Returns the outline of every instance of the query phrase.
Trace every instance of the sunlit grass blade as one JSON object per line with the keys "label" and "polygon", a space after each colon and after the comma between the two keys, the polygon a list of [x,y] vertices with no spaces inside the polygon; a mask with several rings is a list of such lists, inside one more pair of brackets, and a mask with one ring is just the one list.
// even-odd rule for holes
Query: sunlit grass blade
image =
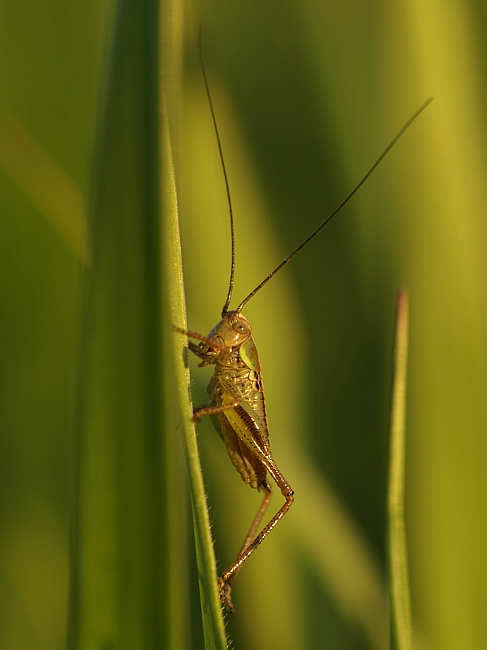
{"label": "sunlit grass blade", "polygon": [[[227,646],[223,620],[216,579],[217,573],[204,485],[192,414],[191,401],[189,397],[189,376],[187,364],[186,337],[174,332],[172,345],[174,373],[180,414],[179,425],[183,433],[187,459],[192,507],[204,636],[206,650],[225,650]],[[168,128],[164,128],[163,139],[164,181],[163,190],[163,205],[165,217],[165,252],[169,311],[173,324],[186,328],[186,322],[181,253],[179,236],[176,191],[172,163],[171,145]]]}
{"label": "sunlit grass blade", "polygon": [[398,294],[394,364],[389,470],[388,505],[388,548],[389,564],[390,616],[391,650],[412,650],[412,632],[406,539],[404,515],[405,449],[405,422],[408,339],[408,300],[407,293],[404,289]]}

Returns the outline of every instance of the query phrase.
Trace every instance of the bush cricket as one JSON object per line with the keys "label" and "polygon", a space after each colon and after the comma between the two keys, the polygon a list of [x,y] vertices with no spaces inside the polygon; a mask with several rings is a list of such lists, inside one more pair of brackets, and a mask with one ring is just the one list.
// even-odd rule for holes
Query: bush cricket
{"label": "bush cricket", "polygon": [[[432,97],[425,101],[408,120],[355,187],[333,212],[289,255],[242,300],[235,310],[229,310],[233,289],[235,265],[235,244],[233,211],[228,180],[219,133],[203,59],[200,26],[199,47],[200,64],[213,123],[227,195],[231,237],[231,262],[230,277],[227,295],[221,314],[221,319],[206,337],[177,327],[173,329],[200,343],[187,342],[189,349],[201,360],[199,367],[215,365],[214,373],[207,387],[210,403],[194,408],[193,419],[197,423],[203,416],[211,416],[214,425],[225,444],[229,457],[244,482],[264,493],[263,500],[235,561],[223,572],[218,581],[220,598],[223,605],[235,616],[231,595],[232,584],[241,566],[288,511],[294,500],[294,492],[274,461],[270,446],[264,393],[260,363],[250,324],[242,313],[244,306],[286,264],[323,229],[360,188],[411,124],[432,101]],[[256,534],[270,500],[271,488],[268,482],[268,473],[280,489],[285,502],[260,533]]]}

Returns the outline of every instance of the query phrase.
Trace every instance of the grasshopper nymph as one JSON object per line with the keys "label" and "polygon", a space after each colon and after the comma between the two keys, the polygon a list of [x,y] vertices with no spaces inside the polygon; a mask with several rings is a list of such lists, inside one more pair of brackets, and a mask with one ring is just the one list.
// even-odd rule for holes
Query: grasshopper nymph
{"label": "grasshopper nymph", "polygon": [[[271,452],[260,363],[250,324],[242,313],[243,307],[265,284],[333,218],[358,190],[410,125],[433,99],[428,99],[405,124],[361,180],[329,217],[322,223],[255,288],[232,312],[229,308],[234,284],[235,246],[233,212],[226,169],[216,120],[203,61],[200,30],[199,52],[202,72],[218,145],[228,201],[230,220],[232,257],[229,287],[220,322],[205,336],[179,328],[175,329],[193,339],[199,340],[199,344],[188,342],[189,349],[201,359],[200,367],[214,365],[215,369],[207,389],[210,401],[207,405],[195,408],[193,418],[195,423],[205,416],[211,416],[216,429],[225,443],[229,457],[243,480],[253,488],[263,492],[263,501],[235,560],[222,574],[219,579],[220,602],[235,616],[231,595],[232,584],[241,566],[288,511],[294,500],[294,493],[290,485],[276,465]],[[268,480],[268,474],[272,477],[286,501],[259,534],[256,533],[270,500],[271,490]]]}

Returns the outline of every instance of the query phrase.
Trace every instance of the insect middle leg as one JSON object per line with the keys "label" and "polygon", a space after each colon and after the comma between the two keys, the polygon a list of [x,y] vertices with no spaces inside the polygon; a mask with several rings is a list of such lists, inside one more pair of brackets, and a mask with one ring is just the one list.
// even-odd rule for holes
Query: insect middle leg
{"label": "insect middle leg", "polygon": [[[237,555],[237,559],[247,550],[255,536],[262,519],[269,504],[271,496],[271,490],[269,484],[262,484],[261,487],[264,492],[264,497],[260,507],[251,525],[244,542]],[[231,585],[236,577],[238,572],[238,569],[230,576],[226,582],[226,584]]]}
{"label": "insect middle leg", "polygon": [[[264,515],[270,501],[271,496],[271,492],[270,485],[260,485],[264,492],[264,497],[261,505],[256,515],[248,532],[245,540],[242,546],[237,555],[237,559],[246,550],[254,538],[257,530]],[[236,574],[237,573],[233,574],[233,579],[235,578]]]}
{"label": "insect middle leg", "polygon": [[209,404],[200,406],[194,408],[193,413],[193,421],[198,422],[201,418],[205,416],[209,416],[224,412],[224,411],[234,409],[240,404],[240,399],[225,405],[216,406]]}

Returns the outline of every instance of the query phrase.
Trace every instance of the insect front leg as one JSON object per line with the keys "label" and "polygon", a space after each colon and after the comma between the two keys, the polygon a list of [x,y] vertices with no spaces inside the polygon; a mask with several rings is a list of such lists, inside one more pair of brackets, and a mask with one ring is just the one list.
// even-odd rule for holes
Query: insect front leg
{"label": "insect front leg", "polygon": [[[172,326],[173,330],[179,333],[186,335],[187,337],[196,339],[221,352],[226,352],[230,349],[228,347],[217,342],[216,341],[205,336],[192,331],[183,329],[176,326]],[[189,346],[194,352],[193,347],[200,351],[200,348],[189,342]],[[194,353],[199,356],[201,355],[197,352]]]}

